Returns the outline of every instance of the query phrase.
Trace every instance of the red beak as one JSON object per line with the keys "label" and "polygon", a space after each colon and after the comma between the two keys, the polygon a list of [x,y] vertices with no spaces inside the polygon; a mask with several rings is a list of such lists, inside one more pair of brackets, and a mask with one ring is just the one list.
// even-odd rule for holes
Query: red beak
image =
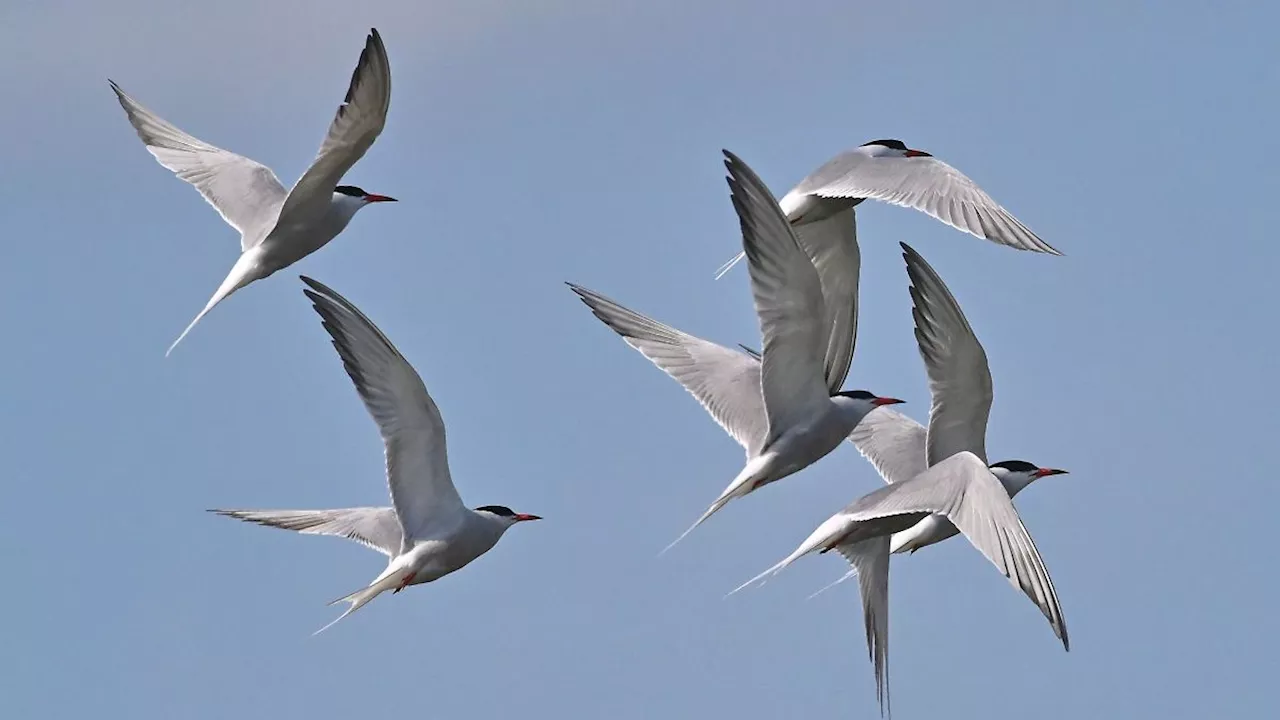
{"label": "red beak", "polygon": [[1035,473],[1035,477],[1039,478],[1052,475],[1068,474],[1068,471],[1059,469],[1045,468],[1039,468]]}
{"label": "red beak", "polygon": [[900,399],[885,397],[877,397],[872,402],[874,406],[888,405],[893,404],[900,404],[906,402]]}
{"label": "red beak", "polygon": [[905,153],[905,157],[933,157],[930,153],[923,151],[915,149],[908,149]]}
{"label": "red beak", "polygon": [[543,519],[539,516],[530,514],[516,514],[514,517],[517,522],[526,521],[531,521]]}
{"label": "red beak", "polygon": [[397,202],[396,199],[388,196],[373,194],[366,194],[364,197],[365,201],[369,203],[382,202]]}

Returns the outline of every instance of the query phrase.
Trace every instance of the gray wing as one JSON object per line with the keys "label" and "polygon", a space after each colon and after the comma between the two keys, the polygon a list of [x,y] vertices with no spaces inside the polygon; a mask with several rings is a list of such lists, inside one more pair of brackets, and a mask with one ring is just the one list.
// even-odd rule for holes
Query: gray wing
{"label": "gray wing", "polygon": [[160,164],[197,189],[207,202],[215,208],[226,222],[241,233],[242,250],[246,250],[267,235],[274,225],[286,192],[272,170],[253,160],[206,143],[182,131],[144,107],[127,94],[113,81],[108,80],[110,85],[140,139]]}
{"label": "gray wing", "polygon": [[842,512],[853,520],[864,521],[897,515],[935,512],[946,516],[997,569],[1040,608],[1066,649],[1070,649],[1067,631],[1056,591],[1041,557],[1004,488],[981,459],[969,452],[961,452],[944,460],[917,477],[876,490],[851,504]]}
{"label": "gray wing", "polygon": [[829,217],[799,226],[792,226],[800,246],[809,257],[819,276],[826,313],[825,324],[828,334],[824,366],[828,392],[833,394],[841,390],[848,373],[856,342],[860,261],[860,249],[857,242],[855,212],[850,208]]}
{"label": "gray wing", "polygon": [[975,236],[1018,249],[1061,255],[1059,251],[1046,243],[996,202],[964,174],[935,157],[872,157],[856,151],[846,151],[826,163],[796,186],[794,191],[826,198],[869,198],[919,210],[955,228]]}
{"label": "gray wing", "polygon": [[366,153],[384,128],[389,108],[391,88],[390,65],[383,42],[377,30],[372,28],[354,71],[342,105],[338,109],[315,160],[290,191],[280,215],[290,222],[299,222],[320,216],[328,210],[334,189],[348,170]]}
{"label": "gray wing", "polygon": [[311,288],[303,291],[312,302],[363,402],[378,426],[384,442],[390,496],[405,535],[402,552],[412,539],[429,525],[454,521],[465,509],[450,476],[447,455],[445,426],[438,408],[417,373],[380,330],[350,302],[323,284],[304,276],[302,280]]}
{"label": "gray wing", "polygon": [[763,339],[763,355],[761,384],[771,440],[822,411],[831,397],[825,386],[824,360],[829,331],[823,326],[826,314],[820,278],[813,264],[803,250],[769,190],[750,168],[732,153],[724,151],[732,200],[739,217],[755,305]]}
{"label": "gray wing", "polygon": [[594,314],[633,347],[683,386],[747,452],[750,458],[758,453],[767,436],[767,422],[760,387],[760,363],[749,356],[682,332],[624,307],[603,295],[571,283],[567,283]]}
{"label": "gray wing", "polygon": [[955,299],[937,274],[913,248],[900,242],[910,280],[917,345],[926,367],[932,398],[928,435],[927,461],[930,466],[960,451],[971,451],[986,463],[985,436],[993,396],[992,381],[986,354]]}
{"label": "gray wing", "polygon": [[883,714],[891,711],[888,687],[887,635],[888,631],[888,580],[890,556],[888,535],[853,543],[836,545],[833,549],[840,553],[852,566],[858,577],[864,616],[864,622],[870,660],[873,664],[876,683],[877,698]]}
{"label": "gray wing", "polygon": [[387,507],[363,507],[357,508],[322,510],[250,510],[214,509],[210,512],[244,521],[308,534],[338,536],[350,539],[390,557],[399,554],[402,542],[402,532],[400,523],[393,508]]}
{"label": "gray wing", "polygon": [[927,429],[916,421],[890,408],[881,406],[868,413],[849,435],[849,439],[887,482],[892,484],[913,478],[927,469],[926,452]]}

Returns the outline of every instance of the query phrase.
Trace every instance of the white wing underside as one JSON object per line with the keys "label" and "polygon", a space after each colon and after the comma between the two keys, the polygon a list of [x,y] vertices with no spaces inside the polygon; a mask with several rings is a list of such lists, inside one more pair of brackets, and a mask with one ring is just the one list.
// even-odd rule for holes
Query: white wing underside
{"label": "white wing underside", "polygon": [[140,138],[159,163],[196,188],[230,225],[240,232],[242,252],[257,246],[282,222],[292,225],[304,225],[317,221],[330,207],[333,190],[345,173],[365,154],[384,127],[390,99],[390,70],[385,48],[377,31],[372,30],[354,72],[343,104],[339,108],[315,160],[290,191],[286,191],[272,170],[258,162],[201,141],[154,114],[125,93],[116,83],[108,81]]}
{"label": "white wing underside", "polygon": [[720,426],[746,450],[748,458],[758,455],[767,437],[767,424],[760,387],[760,363],[747,355],[685,333],[631,310],[596,292],[573,284],[568,285],[595,315],[629,344],[684,387],[707,410]]}
{"label": "white wing underside", "polygon": [[860,249],[857,242],[855,213],[853,207],[824,219],[792,228],[801,247],[811,260],[820,280],[826,315],[824,324],[828,334],[824,364],[825,377],[829,394],[834,394],[842,389],[849,370],[856,343],[860,265]]}
{"label": "white wing underside", "polygon": [[357,161],[367,152],[384,128],[389,109],[391,86],[389,59],[379,33],[374,29],[370,33],[349,84],[343,103],[338,109],[316,158],[289,192],[280,213],[281,224],[312,224],[328,211],[335,186]]}
{"label": "white wing underside", "polygon": [[864,615],[864,623],[869,656],[874,668],[877,698],[883,712],[890,709],[888,686],[888,579],[890,560],[890,537],[882,536],[853,543],[837,545],[833,548],[852,565],[851,574],[857,574]]}
{"label": "white wing underside", "polygon": [[363,402],[378,426],[384,443],[389,488],[395,511],[404,531],[402,553],[424,530],[458,522],[466,510],[451,479],[448,465],[445,427],[438,408],[417,373],[380,330],[351,303],[325,285],[304,276],[302,280],[310,287],[303,292],[311,299]]}
{"label": "white wing underside", "polygon": [[792,192],[826,198],[873,199],[918,210],[944,223],[969,234],[1018,249],[1061,255],[1059,251],[1049,245],[997,203],[969,178],[944,162],[932,157],[873,157],[857,151],[846,151],[829,161],[797,185]]}
{"label": "white wing underside", "polygon": [[827,409],[830,395],[825,385],[825,360],[830,331],[821,281],[812,261],[804,251],[773,196],[755,173],[735,155],[725,151],[732,201],[739,217],[754,302],[761,329],[762,343],[761,387],[769,426],[769,443],[793,428],[806,423]]}
{"label": "white wing underside", "polygon": [[880,406],[869,412],[850,434],[849,439],[866,459],[871,462],[883,479],[890,484],[907,480],[927,470],[926,455],[927,428],[911,418],[888,407]]}
{"label": "white wing underside", "polygon": [[259,243],[273,228],[287,193],[271,169],[253,160],[204,142],[184,132],[138,103],[113,82],[109,82],[130,122],[148,150],[160,164],[194,187],[228,224],[241,233],[241,249],[247,250]]}
{"label": "white wing underside", "polygon": [[905,243],[901,243],[910,280],[917,345],[926,368],[932,398],[928,431],[926,459],[930,467],[960,451],[972,452],[986,463],[985,437],[993,395],[992,381],[986,354],[954,297],[938,275],[918,253]]}
{"label": "white wing underside", "polygon": [[227,510],[221,509],[210,511],[229,517],[266,526],[296,531],[303,534],[327,535],[347,538],[390,557],[399,553],[402,543],[401,526],[392,507],[362,507],[355,508],[324,510]]}
{"label": "white wing underside", "polygon": [[1004,488],[982,459],[969,452],[960,452],[938,463],[914,478],[879,489],[860,498],[840,513],[850,521],[863,522],[904,514],[939,513],[948,518],[995,567],[1040,608],[1065,647],[1069,647],[1065,623],[1057,596],[1046,567]]}

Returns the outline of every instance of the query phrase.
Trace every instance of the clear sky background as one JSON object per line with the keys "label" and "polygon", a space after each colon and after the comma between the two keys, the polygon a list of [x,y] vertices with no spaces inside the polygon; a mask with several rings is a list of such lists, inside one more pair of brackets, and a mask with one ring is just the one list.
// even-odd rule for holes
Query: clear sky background
{"label": "clear sky background", "polygon": [[[1024,254],[975,239],[911,211],[870,203],[858,210],[863,279],[860,334],[848,386],[906,398],[905,412],[924,420],[929,401],[897,241],[911,242],[950,284],[990,355],[996,393],[987,444],[992,455],[1070,469],[1016,499],[1057,583],[1074,646],[1065,654],[1036,610],[961,538],[893,562],[890,658],[895,716],[904,718],[1258,717],[1273,711],[1277,591],[1273,545],[1276,318],[1277,11],[1267,3],[784,2],[568,1],[101,3],[7,0],[0,9],[1,321],[0,522],[0,716],[18,718],[610,717],[875,717],[877,712],[854,583],[805,600],[846,568],[833,556],[807,558],[770,585],[725,599],[723,594],[788,552],[830,513],[882,482],[850,444],[793,478],[731,505],[666,556],[655,557],[739,471],[743,453],[687,394],[593,318],[561,282],[579,282],[672,325],[724,344],[759,342],[744,270],[714,282],[712,272],[741,247],[718,152],[738,152],[779,195],[838,150],[880,137],[898,137],[959,167],[1067,257]],[[421,373],[447,420],[452,470],[464,500],[544,515],[457,575],[378,600],[317,638],[310,634],[338,613],[324,603],[367,584],[385,561],[353,543],[254,527],[205,514],[206,507],[318,508],[387,503],[380,440],[295,278],[300,271],[334,286],[377,322]],[[194,191],[155,163],[130,129],[106,78],[196,137],[268,163],[289,186],[313,158],[371,25],[382,30],[395,76],[389,123],[347,181],[403,201],[365,210],[331,246],[223,303],[166,359],[163,352],[217,286],[237,256],[237,236]]]}

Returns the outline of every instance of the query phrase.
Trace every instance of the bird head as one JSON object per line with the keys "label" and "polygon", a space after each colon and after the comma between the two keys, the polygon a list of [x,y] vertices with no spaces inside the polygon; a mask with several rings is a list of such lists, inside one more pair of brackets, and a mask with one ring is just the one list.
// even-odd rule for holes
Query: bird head
{"label": "bird head", "polygon": [[506,506],[490,505],[475,508],[475,512],[485,515],[504,525],[504,527],[509,527],[519,522],[539,520],[543,518],[530,514],[516,513]]}
{"label": "bird head", "polygon": [[857,414],[859,419],[879,406],[903,403],[905,401],[895,398],[878,396],[865,390],[840,391],[830,397],[838,405],[846,407]]}
{"label": "bird head", "polygon": [[1011,496],[1037,479],[1052,475],[1067,474],[1067,470],[1040,467],[1031,463],[1019,460],[1007,460],[990,465],[991,472],[999,479]]}
{"label": "bird head", "polygon": [[345,208],[349,208],[352,213],[356,210],[370,204],[380,202],[397,202],[395,198],[387,196],[368,193],[359,187],[347,185],[338,185],[334,191],[333,202]]}
{"label": "bird head", "polygon": [[933,157],[927,152],[907,147],[902,141],[894,139],[882,139],[864,143],[861,147],[873,156],[882,157],[886,156],[895,157]]}

